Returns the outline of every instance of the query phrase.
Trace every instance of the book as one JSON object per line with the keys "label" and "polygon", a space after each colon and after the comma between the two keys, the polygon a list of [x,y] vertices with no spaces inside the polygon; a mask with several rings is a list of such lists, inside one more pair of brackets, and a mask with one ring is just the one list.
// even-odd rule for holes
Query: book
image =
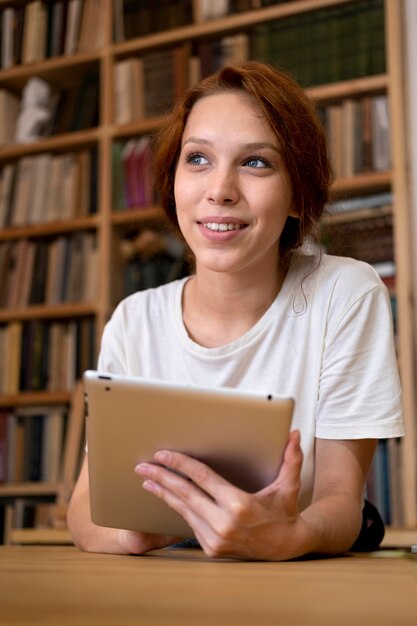
{"label": "book", "polygon": [[67,236],[61,236],[56,238],[49,244],[46,282],[45,293],[45,304],[51,305],[58,304],[61,300],[62,293],[61,292],[64,279],[66,249],[68,245],[69,240]]}
{"label": "book", "polygon": [[5,304],[6,308],[17,308],[21,307],[23,279],[27,265],[30,243],[28,239],[20,239],[13,245],[14,262],[14,266],[12,269],[10,276],[10,287]]}
{"label": "book", "polygon": [[372,162],[374,171],[383,171],[388,170],[391,166],[390,130],[388,103],[387,95],[383,94],[371,97],[371,113],[372,135]]}
{"label": "book", "polygon": [[92,157],[91,150],[85,149],[75,153],[75,158],[77,162],[78,179],[78,183],[76,191],[75,206],[74,217],[90,215],[90,198],[92,179]]}
{"label": "book", "polygon": [[5,376],[3,390],[5,394],[13,394],[18,392],[19,388],[21,357],[22,335],[22,326],[21,322],[10,322],[6,327],[6,337],[4,357],[7,368],[5,369],[4,376]]}
{"label": "book", "polygon": [[27,244],[27,247],[25,255],[25,260],[21,277],[21,282],[17,307],[22,308],[28,306],[29,302],[32,283],[36,249],[36,242],[29,240]]}
{"label": "book", "polygon": [[14,143],[17,119],[20,109],[20,98],[12,92],[4,88],[0,88],[0,148]]}
{"label": "book", "polygon": [[355,141],[356,135],[355,131],[356,101],[352,98],[346,98],[342,101],[341,124],[342,127],[341,132],[341,173],[343,177],[352,177],[355,173]]}
{"label": "book", "polygon": [[29,303],[31,305],[44,303],[45,299],[45,295],[47,272],[49,247],[47,242],[42,240],[37,242],[36,246],[33,270],[31,289],[29,299]]}
{"label": "book", "polygon": [[62,369],[61,350],[63,330],[63,323],[52,321],[50,327],[48,353],[49,371],[49,375],[47,387],[48,391],[58,391],[63,389],[61,369]]}
{"label": "book", "polygon": [[83,270],[84,278],[82,286],[81,300],[85,302],[94,302],[98,296],[99,258],[99,254],[96,233],[92,232],[85,232],[82,243],[83,247]]}
{"label": "book", "polygon": [[51,29],[50,34],[50,42],[49,46],[50,52],[50,56],[53,57],[61,55],[64,49],[66,18],[66,2],[63,0],[56,0],[52,5]]}
{"label": "book", "polygon": [[133,120],[143,118],[144,114],[144,96],[143,98],[144,87],[143,83],[144,79],[143,72],[144,65],[142,59],[138,57],[132,57],[122,60],[116,63],[114,69],[114,85],[115,83],[114,98],[115,124],[124,124],[132,122]]}
{"label": "book", "polygon": [[67,11],[67,20],[65,37],[64,48],[64,54],[69,55],[73,54],[77,51],[79,34],[80,30],[82,10],[83,6],[82,0],[69,0]]}
{"label": "book", "polygon": [[83,254],[83,241],[85,236],[85,232],[76,232],[70,239],[69,263],[67,289],[65,296],[65,301],[70,302],[77,302],[81,301],[83,292],[85,274],[84,270],[85,270]]}
{"label": "book", "polygon": [[335,201],[329,204],[328,211],[330,214],[364,210],[365,209],[387,206],[392,206],[394,199],[393,192],[389,191],[387,192],[383,192],[352,197]]}
{"label": "book", "polygon": [[0,307],[4,306],[7,298],[6,294],[7,294],[9,287],[8,285],[10,273],[10,269],[13,246],[13,242],[9,241],[0,242]]}
{"label": "book", "polygon": [[26,461],[25,466],[25,480],[30,482],[35,481],[40,481],[42,476],[42,455],[43,433],[45,415],[38,413],[31,415],[27,415],[26,420],[26,426],[25,457]]}
{"label": "book", "polygon": [[33,185],[32,193],[32,197],[28,221],[33,224],[38,224],[45,221],[45,208],[48,202],[49,185],[51,176],[52,154],[48,153],[45,153],[34,157],[34,168],[33,179],[36,180],[36,185]]}
{"label": "book", "polygon": [[9,452],[8,447],[8,438],[7,434],[8,426],[8,411],[0,408],[0,484],[7,481],[8,455]]}
{"label": "book", "polygon": [[0,228],[3,228],[9,225],[11,217],[11,212],[13,204],[15,180],[15,176],[16,168],[14,164],[8,163],[2,168],[1,177],[2,182],[0,190]]}
{"label": "book", "polygon": [[112,153],[112,211],[119,211],[124,209],[126,205],[125,200],[125,190],[123,164],[123,156],[124,144],[120,141],[113,141],[111,149]]}
{"label": "book", "polygon": [[44,417],[42,449],[40,478],[44,481],[54,483],[58,482],[61,478],[62,460],[62,455],[65,430],[66,408],[58,406],[48,410]]}
{"label": "book", "polygon": [[9,451],[7,463],[7,482],[23,482],[24,478],[25,448],[25,419],[14,412],[9,414],[8,418],[7,435],[7,446]]}
{"label": "book", "polygon": [[120,43],[125,40],[125,36],[123,14],[123,0],[114,0],[113,5],[113,35],[115,43]]}
{"label": "book", "polygon": [[1,17],[1,31],[2,35],[1,40],[1,66],[3,69],[7,69],[11,67],[15,64],[15,50],[14,46],[15,30],[15,7],[4,7]]}
{"label": "book", "polygon": [[60,200],[58,218],[60,220],[69,220],[75,216],[79,182],[79,163],[74,153],[66,153],[61,155],[60,184]]}
{"label": "book", "polygon": [[10,224],[14,226],[20,226],[28,224],[30,220],[32,202],[34,185],[34,179],[36,156],[24,156],[17,163],[13,206],[11,212]]}
{"label": "book", "polygon": [[50,166],[50,173],[48,189],[46,199],[44,214],[44,222],[50,222],[59,221],[61,209],[61,182],[64,177],[63,171],[64,169],[64,155],[58,154],[53,156]]}

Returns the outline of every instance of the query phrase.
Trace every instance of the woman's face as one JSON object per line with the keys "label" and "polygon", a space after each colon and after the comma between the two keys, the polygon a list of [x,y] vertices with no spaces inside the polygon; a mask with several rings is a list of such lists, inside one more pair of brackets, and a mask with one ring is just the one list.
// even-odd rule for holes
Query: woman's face
{"label": "woman's face", "polygon": [[245,94],[237,92],[225,92],[205,97],[197,102],[191,111],[183,134],[181,150],[176,172],[174,189],[178,222],[183,235],[196,257],[197,272],[201,267],[220,272],[256,272],[259,278],[259,271],[271,271],[274,276],[279,267],[278,242],[288,215],[296,216],[292,209],[292,197],[290,181],[282,159],[278,139],[255,102]]}

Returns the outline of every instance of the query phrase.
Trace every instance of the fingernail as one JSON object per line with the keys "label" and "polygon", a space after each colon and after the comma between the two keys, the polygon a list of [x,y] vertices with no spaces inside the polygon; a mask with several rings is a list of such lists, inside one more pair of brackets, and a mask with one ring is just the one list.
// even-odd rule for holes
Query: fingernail
{"label": "fingernail", "polygon": [[163,464],[168,463],[169,461],[169,453],[165,451],[159,451],[155,453],[154,458],[159,462]]}
{"label": "fingernail", "polygon": [[146,474],[149,472],[150,468],[148,464],[144,463],[138,463],[140,464],[136,465],[134,471],[139,474]]}

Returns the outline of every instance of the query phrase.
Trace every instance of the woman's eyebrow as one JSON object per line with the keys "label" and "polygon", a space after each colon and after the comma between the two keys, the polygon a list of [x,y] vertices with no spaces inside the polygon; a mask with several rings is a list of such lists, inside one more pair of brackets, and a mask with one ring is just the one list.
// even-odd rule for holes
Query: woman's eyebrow
{"label": "woman's eyebrow", "polygon": [[[275,151],[279,154],[281,154],[280,148],[276,145],[270,142],[257,141],[245,143],[240,146],[243,149],[251,149],[249,150],[258,149],[271,149]],[[184,141],[183,146],[184,146],[190,143],[203,144],[211,145],[213,143],[207,139],[196,137],[189,137]]]}

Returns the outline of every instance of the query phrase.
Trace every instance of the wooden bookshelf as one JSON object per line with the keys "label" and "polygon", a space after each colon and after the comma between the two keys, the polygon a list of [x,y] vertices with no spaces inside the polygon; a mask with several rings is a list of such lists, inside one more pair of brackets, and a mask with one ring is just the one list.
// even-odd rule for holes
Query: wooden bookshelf
{"label": "wooden bookshelf", "polygon": [[[316,11],[347,7],[353,0],[296,0],[246,11],[113,43],[114,14],[112,0],[98,0],[101,15],[102,43],[98,48],[43,59],[34,64],[20,64],[0,70],[0,87],[19,95],[30,78],[35,75],[50,83],[57,90],[67,88],[91,72],[97,72],[99,84],[98,124],[94,127],[48,136],[29,144],[0,146],[0,169],[30,155],[76,153],[84,149],[94,149],[97,153],[97,171],[96,184],[97,213],[59,221],[0,228],[0,245],[26,239],[36,241],[88,231],[95,233],[98,253],[98,293],[93,302],[62,303],[52,306],[38,304],[16,309],[0,308],[0,324],[41,320],[73,321],[91,317],[95,323],[97,345],[105,324],[120,296],[119,287],[123,263],[120,250],[121,240],[126,233],[163,223],[161,209],[155,204],[116,211],[113,205],[112,152],[115,143],[150,134],[160,125],[163,115],[133,120],[125,124],[116,124],[114,114],[114,74],[116,64],[121,60],[183,45],[191,49],[200,42],[242,33],[252,36],[253,29],[283,19],[311,14]],[[404,504],[403,527],[417,528],[417,483],[415,405],[415,368],[412,290],[408,268],[410,261],[410,219],[406,156],[407,131],[404,125],[404,60],[401,54],[401,24],[402,2],[398,0],[385,0],[385,40],[386,62],[385,71],[307,87],[306,92],[319,105],[341,102],[345,99],[385,93],[389,97],[393,166],[384,171],[368,171],[335,180],[332,189],[334,199],[365,195],[391,190],[395,199],[391,208],[383,207],[378,211],[392,212],[394,225],[397,305],[399,334],[399,362],[404,391],[406,422],[408,434],[403,446],[403,465],[401,469],[404,486]],[[8,394],[0,398],[0,408],[65,404],[70,403],[70,392],[37,391]],[[335,221],[368,219],[377,213],[365,209],[361,212],[326,218]],[[25,492],[25,486],[0,485],[0,496],[17,497]],[[0,13],[10,7],[21,7],[28,2],[0,0]],[[40,491],[48,489],[48,485],[39,485]]]}

